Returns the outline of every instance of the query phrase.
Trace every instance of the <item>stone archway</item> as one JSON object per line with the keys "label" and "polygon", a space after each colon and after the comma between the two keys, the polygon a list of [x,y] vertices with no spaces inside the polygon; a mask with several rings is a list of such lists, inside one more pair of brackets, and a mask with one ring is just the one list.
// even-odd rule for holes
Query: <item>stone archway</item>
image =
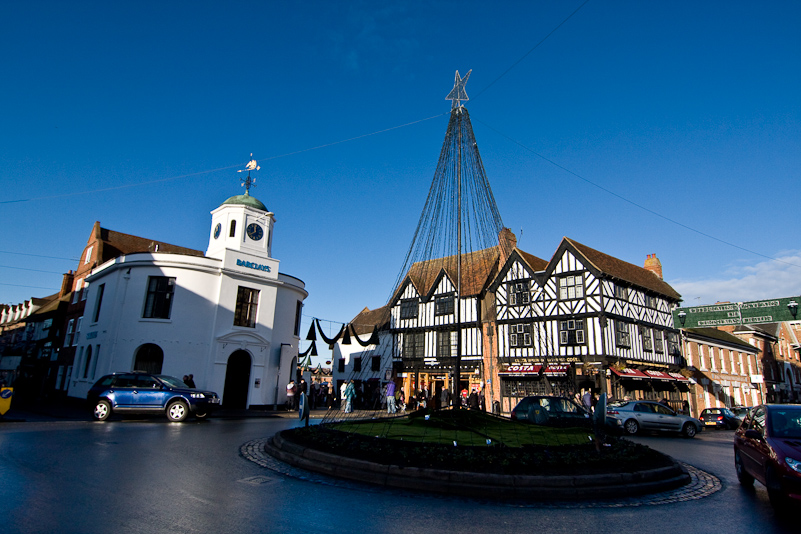
{"label": "stone archway", "polygon": [[132,371],[141,371],[153,374],[161,374],[162,370],[164,355],[163,350],[156,344],[149,343],[141,346],[137,349]]}
{"label": "stone archway", "polygon": [[251,356],[246,350],[237,350],[229,356],[226,368],[226,372],[222,402],[222,406],[227,409],[243,409],[247,408],[251,367]]}

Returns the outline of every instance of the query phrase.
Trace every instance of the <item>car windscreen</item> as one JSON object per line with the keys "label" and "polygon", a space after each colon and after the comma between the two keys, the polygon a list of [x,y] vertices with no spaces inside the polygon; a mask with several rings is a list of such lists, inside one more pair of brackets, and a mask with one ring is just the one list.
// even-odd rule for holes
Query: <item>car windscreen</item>
{"label": "car windscreen", "polygon": [[167,385],[171,387],[178,388],[189,389],[189,387],[181,380],[175,377],[166,375],[158,375],[158,378]]}
{"label": "car windscreen", "polygon": [[801,408],[778,408],[770,411],[769,415],[770,433],[771,436],[783,438],[801,438]]}

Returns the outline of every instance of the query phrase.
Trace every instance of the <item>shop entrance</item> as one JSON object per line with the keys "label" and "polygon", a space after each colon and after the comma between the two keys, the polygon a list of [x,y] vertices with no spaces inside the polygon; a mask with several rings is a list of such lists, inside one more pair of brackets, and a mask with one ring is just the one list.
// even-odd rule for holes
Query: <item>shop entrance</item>
{"label": "shop entrance", "polygon": [[250,379],[251,359],[249,353],[243,350],[236,350],[229,358],[227,363],[222,406],[227,409],[243,409],[247,408],[247,403]]}

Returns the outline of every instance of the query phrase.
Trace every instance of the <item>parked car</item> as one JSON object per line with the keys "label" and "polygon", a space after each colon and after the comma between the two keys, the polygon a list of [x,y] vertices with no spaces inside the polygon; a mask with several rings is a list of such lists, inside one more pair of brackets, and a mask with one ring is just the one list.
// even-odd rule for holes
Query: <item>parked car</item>
{"label": "parked car", "polygon": [[743,486],[752,486],[755,479],[766,487],[771,503],[779,509],[792,502],[801,502],[801,405],[784,405],[779,404],[756,406],[749,414],[735,433],[733,442],[735,467],[738,479]]}
{"label": "parked car", "polygon": [[697,419],[690,416],[678,414],[669,407],[654,401],[619,401],[608,404],[607,415],[619,420],[625,433],[631,435],[644,431],[673,432],[680,433],[687,438],[692,438],[699,432],[703,431],[703,424]]}
{"label": "parked car", "polygon": [[720,429],[729,429],[734,430],[740,426],[741,420],[733,412],[726,408],[707,408],[702,411],[699,418],[706,427],[712,427]]}
{"label": "parked car", "polygon": [[[591,415],[588,410],[570,398],[558,396],[543,396],[528,396],[519,401],[511,413],[512,420],[550,426],[565,427],[572,426],[587,427],[592,426]],[[607,426],[611,425],[618,428],[620,426],[618,422],[607,417]]]}
{"label": "parked car", "polygon": [[116,412],[145,414],[152,413],[166,414],[169,420],[177,422],[185,420],[190,414],[200,419],[204,418],[221,403],[218,395],[210,391],[203,391],[191,388],[179,379],[171,376],[135,372],[117,373],[104,376],[96,382],[88,392],[87,399],[92,409],[93,418],[102,422]]}
{"label": "parked car", "polygon": [[752,408],[752,407],[748,406],[750,407],[733,407],[731,410],[737,418],[741,421],[746,417]]}

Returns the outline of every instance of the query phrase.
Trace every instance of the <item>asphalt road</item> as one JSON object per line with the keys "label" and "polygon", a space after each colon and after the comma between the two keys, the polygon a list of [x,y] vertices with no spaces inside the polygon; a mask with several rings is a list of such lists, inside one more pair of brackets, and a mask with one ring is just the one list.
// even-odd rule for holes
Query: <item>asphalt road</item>
{"label": "asphalt road", "polygon": [[524,532],[798,532],[801,522],[775,517],[763,487],[748,492],[738,485],[733,467],[730,431],[706,432],[691,440],[674,437],[639,437],[635,439],[720,478],[722,489],[705,498],[654,505],[647,500],[615,508],[607,501],[584,503],[498,503],[478,494],[475,499],[440,497],[420,491],[388,490],[334,480],[290,470],[288,475],[258,465],[241,454],[242,445],[299,424],[294,418],[271,418],[227,420],[213,418],[207,421],[172,424],[160,419],[119,420],[104,423],[85,421],[8,423],[0,425],[0,522],[3,533],[35,533],[44,532],[121,534],[151,532],[198,533],[236,533],[259,532],[329,533]]}

